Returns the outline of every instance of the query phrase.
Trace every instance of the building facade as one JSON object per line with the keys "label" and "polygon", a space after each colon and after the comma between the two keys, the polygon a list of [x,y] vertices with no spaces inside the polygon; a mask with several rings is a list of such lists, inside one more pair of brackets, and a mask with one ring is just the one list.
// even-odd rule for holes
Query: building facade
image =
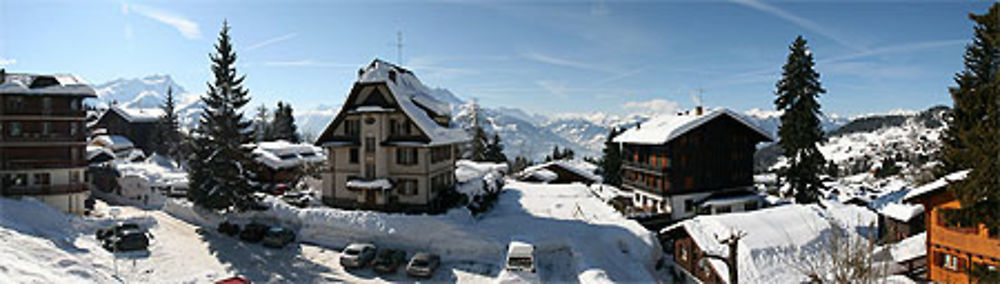
{"label": "building facade", "polygon": [[968,172],[959,172],[945,177],[940,180],[911,191],[903,201],[920,203],[925,207],[924,213],[927,231],[927,280],[939,283],[973,283],[977,282],[975,275],[991,274],[996,278],[1000,272],[1000,228],[988,228],[982,224],[950,224],[943,217],[946,211],[961,208],[962,204],[947,188],[947,184],[963,179]]}
{"label": "building facade", "polygon": [[449,128],[450,118],[449,107],[429,96],[429,91],[410,71],[380,60],[376,60],[359,71],[359,77],[338,114],[315,143],[326,150],[328,165],[323,174],[323,202],[334,207],[368,209],[391,211],[424,211],[438,209],[442,192],[454,190],[456,153],[459,144],[470,140],[463,130]]}
{"label": "building facade", "polygon": [[143,151],[146,156],[151,155],[154,148],[153,142],[151,138],[156,129],[156,125],[159,120],[164,114],[163,110],[158,108],[125,108],[117,105],[113,105],[99,117],[92,127],[94,130],[105,129],[102,131],[94,131],[111,136],[121,136],[126,138],[135,146]]}
{"label": "building facade", "polygon": [[613,140],[621,145],[623,154],[622,169],[623,188],[634,192],[636,205],[647,212],[669,213],[674,220],[691,217],[695,214],[699,203],[714,193],[731,190],[743,190],[753,186],[753,155],[759,142],[772,141],[770,134],[736,113],[726,109],[718,109],[704,113],[699,109],[691,113],[659,116],[627,130]]}
{"label": "building facade", "polygon": [[32,196],[66,212],[79,213],[84,212],[84,202],[89,196],[89,189],[85,178],[87,169],[85,120],[86,116],[82,99],[96,97],[94,90],[79,78],[69,75],[8,74],[0,70],[0,192],[4,196]]}

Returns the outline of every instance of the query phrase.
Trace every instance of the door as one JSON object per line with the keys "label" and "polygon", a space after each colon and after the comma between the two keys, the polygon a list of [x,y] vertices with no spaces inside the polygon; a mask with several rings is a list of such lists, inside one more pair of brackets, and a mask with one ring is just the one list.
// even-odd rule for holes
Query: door
{"label": "door", "polygon": [[375,190],[373,189],[366,189],[365,192],[365,203],[368,204],[375,204],[376,194]]}

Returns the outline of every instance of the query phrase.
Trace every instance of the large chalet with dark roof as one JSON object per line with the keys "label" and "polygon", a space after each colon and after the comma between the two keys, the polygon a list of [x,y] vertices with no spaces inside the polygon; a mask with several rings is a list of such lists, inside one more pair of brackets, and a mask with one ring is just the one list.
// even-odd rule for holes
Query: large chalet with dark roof
{"label": "large chalet with dark roof", "polygon": [[118,135],[126,138],[147,155],[151,155],[154,146],[151,138],[156,130],[156,125],[159,120],[164,114],[163,110],[159,108],[127,108],[116,105],[112,105],[109,109],[102,114],[92,127],[98,133],[112,135]]}
{"label": "large chalet with dark roof", "polygon": [[[666,213],[676,220],[693,216],[699,209],[699,205],[722,192],[744,192],[753,185],[753,155],[759,142],[773,141],[770,134],[740,115],[727,109],[717,109],[705,113],[699,108],[692,112],[656,117],[627,130],[612,140],[622,146],[623,159],[622,170],[623,188],[634,192],[636,206],[648,212]],[[727,193],[724,201],[742,200],[753,204],[713,202],[711,212],[722,213],[757,209],[759,202],[756,198],[735,198]]]}
{"label": "large chalet with dark roof", "polygon": [[450,107],[429,96],[429,89],[423,85],[411,71],[377,59],[359,71],[358,78],[339,112],[315,143],[326,150],[329,167],[324,171],[322,194],[324,203],[338,208],[356,208],[389,211],[425,211],[439,209],[443,193],[454,188],[454,176],[456,153],[459,144],[469,141],[468,135],[461,129],[450,128]]}

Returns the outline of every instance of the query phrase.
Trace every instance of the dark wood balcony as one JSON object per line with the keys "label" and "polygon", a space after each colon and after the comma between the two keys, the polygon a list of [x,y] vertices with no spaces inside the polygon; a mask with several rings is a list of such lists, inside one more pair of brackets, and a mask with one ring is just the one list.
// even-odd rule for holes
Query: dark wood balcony
{"label": "dark wood balcony", "polygon": [[652,165],[651,164],[638,162],[628,160],[623,162],[622,167],[625,169],[632,170],[638,172],[659,176],[665,176],[669,168]]}
{"label": "dark wood balcony", "polygon": [[89,190],[87,183],[69,183],[71,184],[53,185],[29,185],[25,186],[15,185],[3,185],[0,189],[0,195],[6,196],[27,195],[53,195],[77,193]]}
{"label": "dark wood balcony", "polygon": [[64,159],[10,159],[7,161],[3,161],[0,164],[0,169],[50,169],[69,168],[86,167],[88,164],[86,160],[70,160],[62,158]]}

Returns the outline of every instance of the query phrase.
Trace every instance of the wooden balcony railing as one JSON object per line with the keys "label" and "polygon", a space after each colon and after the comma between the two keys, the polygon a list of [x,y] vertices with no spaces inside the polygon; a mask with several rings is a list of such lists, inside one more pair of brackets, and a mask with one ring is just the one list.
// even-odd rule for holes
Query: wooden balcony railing
{"label": "wooden balcony railing", "polygon": [[51,185],[29,185],[25,186],[15,185],[4,185],[0,186],[0,195],[6,196],[19,195],[53,195],[75,193],[87,191],[89,189],[87,184],[83,183],[69,183],[71,184]]}
{"label": "wooden balcony railing", "polygon": [[655,175],[662,176],[668,171],[668,167],[662,167],[646,163],[637,162],[631,161],[624,161],[623,166],[624,168],[641,172]]}

